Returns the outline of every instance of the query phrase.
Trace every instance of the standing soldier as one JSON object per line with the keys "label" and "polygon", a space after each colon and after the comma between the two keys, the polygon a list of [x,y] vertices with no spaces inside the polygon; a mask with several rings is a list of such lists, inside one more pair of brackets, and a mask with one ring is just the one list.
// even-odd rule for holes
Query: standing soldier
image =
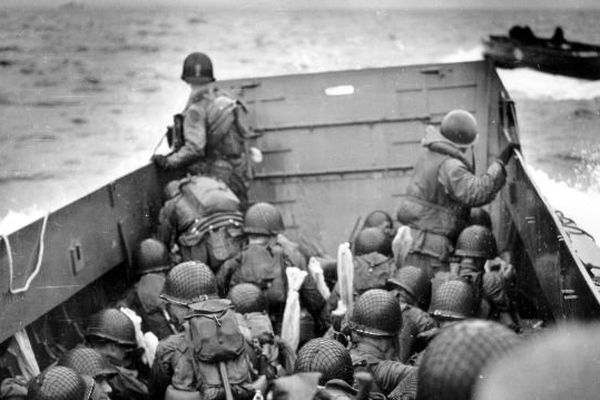
{"label": "standing soldier", "polygon": [[212,174],[227,183],[245,206],[247,202],[247,191],[250,177],[248,160],[246,158],[246,140],[249,133],[242,120],[244,110],[240,102],[214,87],[213,65],[209,57],[202,53],[196,52],[188,55],[184,61],[181,79],[190,85],[191,93],[183,112],[174,117],[174,126],[169,130],[173,151],[168,155],[154,155],[153,160],[160,168],[168,170],[177,169],[185,167],[194,174]]}
{"label": "standing soldier", "polygon": [[432,127],[428,127],[423,143],[423,150],[416,163],[413,176],[407,188],[406,194],[400,202],[397,217],[400,223],[411,227],[412,244],[404,264],[422,268],[432,277],[437,271],[449,269],[448,258],[454,250],[454,243],[458,235],[468,222],[470,208],[484,205],[492,201],[495,195],[504,185],[506,178],[505,166],[519,146],[512,143],[507,146],[490,166],[485,174],[478,176],[474,174],[474,166],[467,160],[465,153],[474,143],[478,135],[478,130],[476,121],[472,114],[462,110],[453,110],[443,118],[439,132]]}

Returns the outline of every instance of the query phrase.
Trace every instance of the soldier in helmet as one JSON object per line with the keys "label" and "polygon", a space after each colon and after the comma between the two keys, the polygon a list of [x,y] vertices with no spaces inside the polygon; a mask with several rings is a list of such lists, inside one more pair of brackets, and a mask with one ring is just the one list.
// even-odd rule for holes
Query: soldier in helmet
{"label": "soldier in helmet", "polygon": [[393,219],[386,211],[376,210],[368,214],[363,225],[363,229],[373,227],[379,228],[390,237],[394,236],[395,232]]}
{"label": "soldier in helmet", "polygon": [[[158,345],[154,362],[152,367],[151,390],[154,399],[163,399],[167,390],[173,397],[181,392],[188,393],[197,391],[203,384],[203,379],[212,379],[216,378],[201,373],[207,369],[205,364],[199,365],[194,355],[201,350],[192,339],[191,323],[188,322],[192,312],[192,307],[199,304],[218,301],[217,288],[214,275],[208,266],[198,262],[188,261],[175,266],[168,274],[161,296],[167,303],[168,310],[172,318],[180,328],[180,333],[174,334],[163,340]],[[252,363],[253,368],[257,366],[257,362],[251,347],[247,342],[242,352],[238,357]],[[212,368],[212,373],[220,374]],[[221,376],[221,386],[225,384]],[[189,394],[183,398],[190,398]],[[235,379],[230,382],[235,384]]]}
{"label": "soldier in helmet", "polygon": [[[354,295],[358,296],[370,289],[385,289],[387,285],[388,279],[392,277],[397,270],[395,263],[391,253],[391,238],[385,234],[383,230],[377,227],[368,227],[360,231],[355,240],[353,248],[354,258],[353,256],[354,276],[353,281],[354,291]],[[327,301],[328,306],[330,310],[335,310],[338,304],[340,297],[338,285],[336,285]]]}
{"label": "soldier in helmet", "polygon": [[90,400],[96,398],[96,385],[94,381],[91,377],[80,374],[70,368],[62,366],[51,366],[40,374],[31,380],[28,385],[27,396],[27,400]]}
{"label": "soldier in helmet", "polygon": [[404,266],[398,270],[388,281],[388,289],[399,299],[402,316],[403,326],[399,335],[400,347],[399,359],[403,362],[407,362],[413,353],[420,351],[420,349],[417,345],[417,339],[419,335],[436,327],[436,323],[428,313],[424,311],[428,309],[431,291],[431,284],[425,273],[422,269],[411,266]]}
{"label": "soldier in helmet", "polygon": [[[421,364],[418,370],[418,391],[419,399],[426,400],[465,400],[472,399],[475,386],[477,382],[481,378],[484,368],[489,365],[509,351],[518,343],[518,337],[514,332],[499,324],[490,321],[478,320],[469,320],[460,322],[445,329],[431,342],[426,350]],[[510,381],[504,381],[508,386]]]}
{"label": "soldier in helmet", "polygon": [[519,146],[511,143],[506,147],[483,175],[474,175],[473,167],[464,153],[472,147],[478,135],[477,123],[473,115],[464,110],[453,110],[444,117],[439,131],[430,126],[427,130],[423,143],[423,149],[415,165],[414,174],[400,203],[397,214],[398,222],[411,227],[412,243],[404,264],[424,268],[431,277],[438,271],[448,269],[448,258],[454,250],[454,243],[459,233],[467,225],[470,208],[484,205],[492,201],[495,195],[504,185],[506,178],[505,166]]}
{"label": "soldier in helmet", "polygon": [[175,119],[172,144],[174,151],[168,155],[154,155],[153,160],[162,169],[176,169],[185,167],[194,174],[211,174],[220,178],[231,187],[243,204],[247,203],[247,191],[249,179],[248,166],[245,151],[245,142],[248,132],[242,120],[242,107],[240,102],[214,87],[213,65],[209,57],[202,53],[196,52],[188,55],[184,61],[181,79],[190,85],[191,91],[188,101],[182,114],[178,114]]}
{"label": "soldier in helmet", "polygon": [[457,240],[455,255],[459,258],[458,275],[472,286],[474,297],[474,313],[486,318],[490,315],[494,315],[504,323],[514,329],[519,329],[511,314],[509,299],[504,286],[505,282],[501,273],[496,271],[486,271],[485,267],[489,260],[496,258],[498,252],[495,237],[489,228],[481,225],[471,225],[461,232]]}
{"label": "soldier in helmet", "polygon": [[429,311],[437,323],[439,327],[443,328],[455,322],[473,317],[473,307],[474,299],[472,287],[461,279],[453,279],[443,283],[437,288],[433,294]]}
{"label": "soldier in helmet", "polygon": [[398,361],[399,347],[397,340],[398,335],[402,327],[402,316],[398,300],[393,294],[381,289],[372,289],[362,294],[355,303],[349,322],[349,326],[352,344],[350,350],[351,357],[355,371],[365,371],[370,373],[374,380],[374,391],[388,395],[414,373],[415,369]]}
{"label": "soldier in helmet", "polygon": [[139,371],[135,369],[138,364],[137,344],[134,323],[122,312],[113,308],[107,308],[91,316],[85,332],[85,338],[88,346],[95,350],[105,357],[118,372],[108,381],[113,389],[112,398],[117,400],[134,399],[148,399],[148,390],[146,385],[141,379]]}
{"label": "soldier in helmet", "polygon": [[[222,294],[226,294],[230,287],[243,282],[255,284],[263,290],[267,299],[269,314],[273,321],[273,325],[276,333],[280,334],[283,313],[287,296],[287,284],[286,269],[292,267],[305,269],[303,256],[293,248],[280,242],[279,235],[283,233],[284,227],[282,217],[278,210],[271,204],[261,202],[253,205],[248,209],[245,216],[244,229],[248,239],[248,244],[239,255],[225,262],[217,274],[219,288]],[[319,291],[313,278],[308,274],[304,279],[299,291],[300,303],[310,314],[315,322],[315,335],[319,336],[326,330],[322,315],[325,304],[325,300]]]}
{"label": "soldier in helmet", "polygon": [[169,323],[164,305],[159,296],[164,285],[166,274],[171,267],[171,261],[169,253],[163,242],[150,238],[142,241],[139,245],[134,254],[135,272],[141,277],[129,291],[123,300],[118,303],[119,307],[127,307],[136,312],[142,319],[142,328],[143,332],[152,331],[160,340],[173,333]]}
{"label": "soldier in helmet", "polygon": [[95,350],[87,347],[79,346],[64,354],[58,361],[57,365],[71,368],[81,375],[86,375],[92,377],[96,383],[97,395],[93,397],[98,400],[108,400],[113,390],[109,383],[110,379],[117,375],[117,370],[99,353]]}

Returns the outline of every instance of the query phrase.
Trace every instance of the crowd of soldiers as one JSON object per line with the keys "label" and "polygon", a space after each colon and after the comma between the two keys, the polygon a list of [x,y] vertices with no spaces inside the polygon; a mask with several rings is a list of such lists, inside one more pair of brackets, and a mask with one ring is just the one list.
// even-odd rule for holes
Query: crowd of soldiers
{"label": "crowd of soldiers", "polygon": [[[470,113],[459,110],[448,113],[439,130],[427,130],[422,152],[395,219],[380,209],[368,215],[350,243],[342,244],[337,258],[328,256],[305,243],[296,243],[287,236],[281,212],[269,202],[248,203],[243,140],[246,134],[236,117],[212,110],[238,106],[221,99],[207,86],[213,81],[211,61],[201,53],[193,53],[184,63],[183,79],[194,85],[184,116],[181,144],[170,156],[155,156],[156,164],[163,169],[188,168],[188,177],[168,182],[155,236],[141,242],[134,253],[137,282],[119,301],[91,316],[84,331],[85,342],[64,353],[54,364],[26,383],[15,374],[1,382],[0,398],[25,398],[38,400],[129,399],[143,400],[286,399],[438,399],[591,398],[595,390],[576,388],[577,373],[596,383],[598,373],[581,367],[570,355],[575,352],[580,359],[595,360],[600,356],[591,327],[560,330],[522,346],[520,322],[507,290],[516,277],[507,252],[498,251],[489,214],[480,207],[490,202],[505,182],[505,166],[519,146],[509,145],[483,175],[477,176],[463,154],[477,138],[476,121]],[[229,117],[226,132],[222,135],[213,125]],[[558,359],[569,367],[556,374]]]}

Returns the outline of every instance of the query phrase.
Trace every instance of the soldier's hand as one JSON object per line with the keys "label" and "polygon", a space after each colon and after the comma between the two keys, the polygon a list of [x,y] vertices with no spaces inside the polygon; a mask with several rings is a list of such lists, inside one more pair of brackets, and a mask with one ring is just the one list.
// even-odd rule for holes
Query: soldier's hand
{"label": "soldier's hand", "polygon": [[164,155],[162,155],[156,154],[152,156],[151,160],[160,168],[164,170],[168,170],[169,168],[169,164],[166,156]]}
{"label": "soldier's hand", "polygon": [[500,154],[498,158],[505,166],[514,154],[515,149],[516,150],[520,151],[521,147],[520,144],[516,143],[509,143],[506,147]]}

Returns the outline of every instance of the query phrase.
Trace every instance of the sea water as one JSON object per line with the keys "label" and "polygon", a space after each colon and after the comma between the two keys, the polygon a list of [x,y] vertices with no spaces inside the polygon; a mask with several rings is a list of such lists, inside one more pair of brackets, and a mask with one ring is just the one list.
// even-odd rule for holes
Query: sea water
{"label": "sea water", "polygon": [[[0,220],[0,231],[8,232],[146,163],[173,115],[184,106],[188,88],[179,78],[183,58],[191,51],[205,51],[214,61],[216,78],[221,79],[425,63],[476,60],[482,57],[481,39],[490,34],[505,34],[513,24],[529,25],[538,36],[550,36],[557,25],[563,26],[567,39],[600,44],[599,10],[496,10],[442,9],[414,10],[365,8],[345,9],[276,7],[255,9],[246,2],[237,9],[206,9],[198,7],[96,7],[74,3],[35,9],[20,8],[0,9]],[[530,170],[547,200],[595,236],[600,238],[600,102],[600,83],[544,74],[529,69],[499,70],[502,80],[516,102],[524,154]]]}

